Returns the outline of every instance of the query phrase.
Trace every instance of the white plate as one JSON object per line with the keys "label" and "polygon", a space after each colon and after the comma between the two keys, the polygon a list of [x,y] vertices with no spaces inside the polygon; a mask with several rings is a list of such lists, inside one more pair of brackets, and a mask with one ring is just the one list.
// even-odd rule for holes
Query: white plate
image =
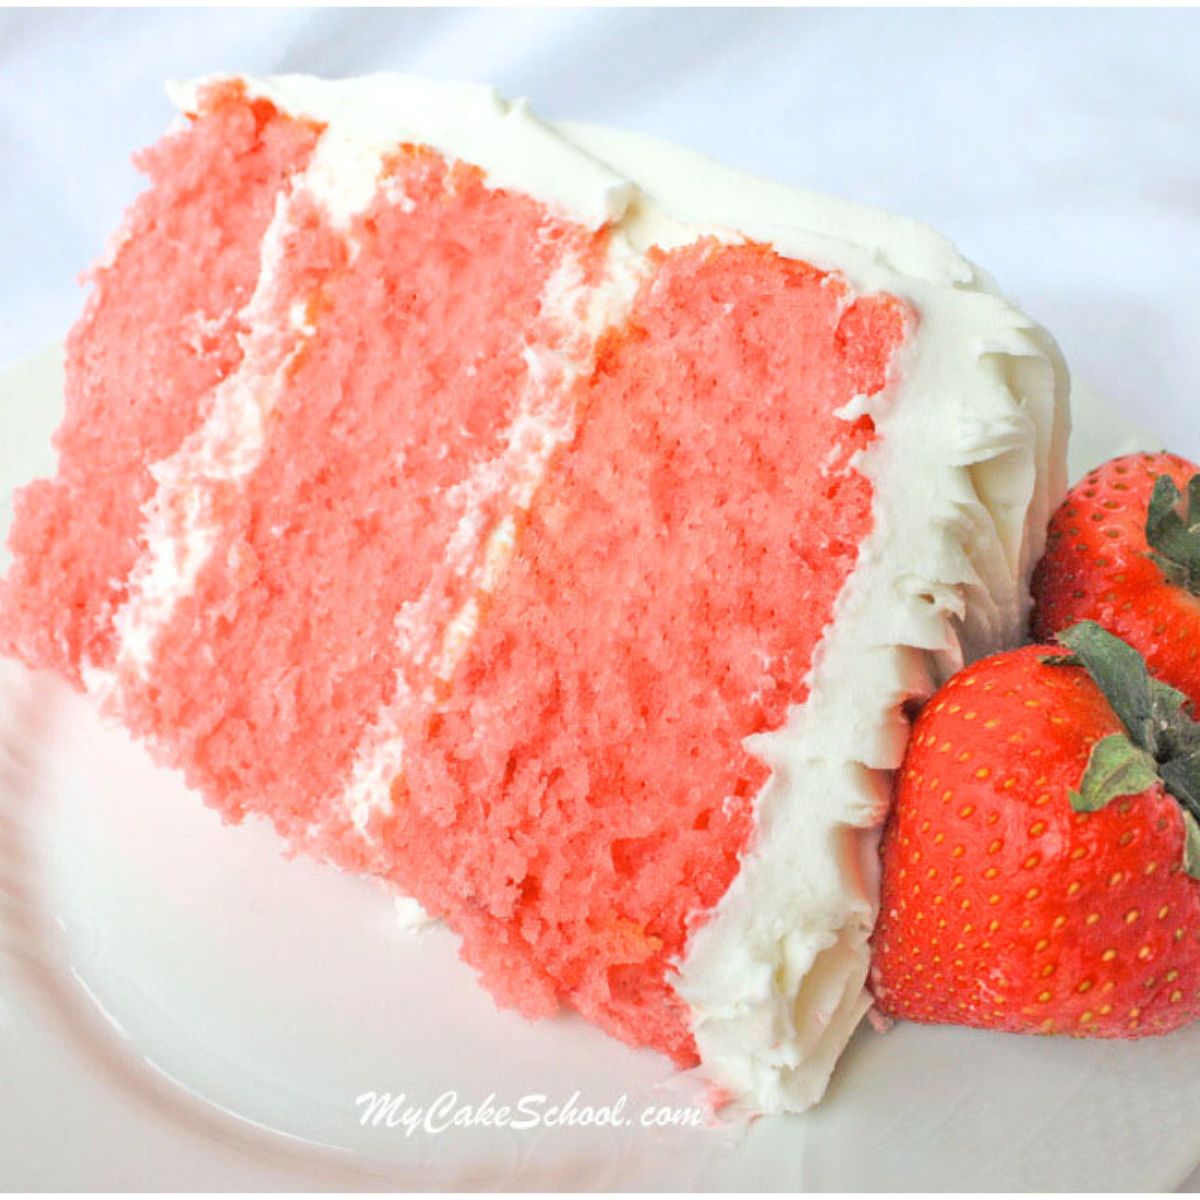
{"label": "white plate", "polygon": [[[946,1028],[900,1026],[885,1036],[859,1031],[822,1106],[803,1117],[764,1119],[748,1130],[648,1132],[640,1127],[453,1128],[439,1135],[361,1126],[356,1098],[367,1090],[403,1092],[417,1105],[454,1091],[460,1104],[514,1104],[524,1096],[538,1112],[579,1093],[575,1110],[626,1100],[622,1116],[637,1118],[648,1105],[678,1109],[693,1101],[690,1081],[674,1077],[657,1056],[626,1049],[571,1016],[534,1025],[496,1009],[457,959],[454,938],[442,929],[416,935],[399,930],[390,899],[371,883],[281,855],[272,834],[259,826],[231,829],[61,685],[4,661],[0,676],[0,1188],[359,1188],[441,1186],[605,1188],[974,1189],[1155,1189],[1176,1187],[1200,1157],[1200,1025],[1167,1038],[1122,1044],[1017,1038]],[[10,489],[52,466],[47,440],[62,411],[58,350],[47,351],[0,378],[0,531],[7,526]],[[1154,441],[1090,398],[1079,411],[1075,467]]]}

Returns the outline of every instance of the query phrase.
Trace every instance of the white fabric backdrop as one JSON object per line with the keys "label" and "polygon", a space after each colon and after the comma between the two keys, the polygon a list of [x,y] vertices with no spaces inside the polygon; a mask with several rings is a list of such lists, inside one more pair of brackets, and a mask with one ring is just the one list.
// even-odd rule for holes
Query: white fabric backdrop
{"label": "white fabric backdrop", "polygon": [[0,153],[6,185],[0,191],[0,276],[3,280],[0,367],[62,333],[79,305],[75,274],[94,256],[138,185],[128,154],[157,135],[170,116],[161,80],[221,68],[343,75],[384,68],[493,81],[508,93],[527,94],[546,115],[629,125],[679,140],[739,166],[916,215],[944,230],[1058,335],[1075,370],[1115,402],[1145,414],[1168,442],[1194,455],[1200,445],[1200,301],[1200,12],[583,10],[494,10],[22,11],[0,13]]}
{"label": "white fabric backdrop", "polygon": [[493,81],[508,94],[527,94],[545,115],[626,125],[673,138],[739,166],[915,215],[942,229],[1060,338],[1072,367],[1112,401],[1142,414],[1174,448],[1200,454],[1200,13],[1192,11],[492,10],[10,11],[0,13],[0,262],[0,367],[64,332],[81,302],[74,277],[95,255],[139,184],[128,155],[156,137],[171,116],[161,81],[221,69],[351,74],[390,67],[442,77]]}
{"label": "white fabric backdrop", "polygon": [[1138,414],[1180,452],[1200,453],[1200,12],[605,10],[519,11],[493,10],[0,11],[0,369],[63,333],[81,303],[74,277],[97,253],[140,183],[127,160],[134,149],[154,139],[171,117],[161,81],[220,69],[345,75],[390,68],[441,77],[492,81],[508,94],[527,94],[544,115],[627,125],[677,140],[741,167],[918,216],[946,232],[1058,336],[1075,371],[1112,401]]}

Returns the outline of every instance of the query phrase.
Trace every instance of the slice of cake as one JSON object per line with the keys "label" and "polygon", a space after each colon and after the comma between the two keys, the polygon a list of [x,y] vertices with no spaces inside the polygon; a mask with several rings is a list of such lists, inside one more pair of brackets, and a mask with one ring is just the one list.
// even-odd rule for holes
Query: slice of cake
{"label": "slice of cake", "polygon": [[907,220],[739,176],[679,149],[616,131],[545,124],[487,91],[387,76],[348,81],[213,79],[175,93],[187,117],[140,161],[152,181],[92,277],[88,304],[68,343],[67,415],[57,436],[58,474],[17,495],[10,574],[0,585],[0,647],[91,692],[230,820],[262,815],[295,847],[385,880],[461,933],[464,955],[499,1001],[538,1017],[568,1005],[630,1044],[654,1047],[763,1112],[803,1108],[820,1096],[837,1056],[870,1004],[864,988],[875,899],[874,837],[908,730],[907,706],[963,661],[1019,640],[1046,518],[1063,489],[1066,377],[1052,342],[937,235]]}

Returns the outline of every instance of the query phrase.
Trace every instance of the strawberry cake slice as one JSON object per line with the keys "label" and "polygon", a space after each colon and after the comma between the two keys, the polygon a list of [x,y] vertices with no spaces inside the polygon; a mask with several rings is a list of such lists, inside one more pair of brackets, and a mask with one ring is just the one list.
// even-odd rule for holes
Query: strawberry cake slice
{"label": "strawberry cake slice", "polygon": [[654,140],[604,129],[548,125],[488,90],[383,76],[352,80],[213,78],[174,91],[185,117],[139,161],[152,182],[92,275],[89,302],[67,345],[67,415],[57,435],[58,474],[17,494],[9,574],[0,584],[0,648],[87,690],[228,819],[268,818],[291,846],[385,881],[461,934],[464,956],[498,1000],[536,1018],[568,1006],[628,1043],[655,1048],[758,1111],[798,1110],[814,1102],[870,1000],[864,988],[876,902],[874,840],[907,733],[909,708],[962,662],[1019,641],[1047,516],[1063,490],[1067,378],[1052,342],[939,236],[908,220],[742,176]]}

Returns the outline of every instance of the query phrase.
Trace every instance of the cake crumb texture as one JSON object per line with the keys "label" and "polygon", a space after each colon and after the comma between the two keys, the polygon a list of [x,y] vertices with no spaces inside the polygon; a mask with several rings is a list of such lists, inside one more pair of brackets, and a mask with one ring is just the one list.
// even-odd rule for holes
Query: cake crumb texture
{"label": "cake crumb texture", "polygon": [[234,81],[209,89],[205,116],[170,134],[135,160],[153,184],[132,207],[108,260],[93,268],[88,306],[67,341],[66,416],[55,438],[59,474],[16,492],[10,541],[14,566],[0,585],[0,649],[81,685],[81,661],[108,664],[114,654],[112,616],[125,598],[125,582],[141,551],[141,508],[155,491],[150,465],[172,454],[197,422],[205,399],[219,381],[236,369],[241,358],[239,314],[256,286],[260,243],[285,180],[306,164],[318,136],[312,124],[281,117],[270,104],[249,100]]}
{"label": "cake crumb texture", "polygon": [[628,1042],[657,1046],[685,1065],[696,1061],[686,1008],[671,988],[672,962],[683,952],[693,918],[719,902],[752,835],[753,801],[770,772],[740,744],[748,735],[781,726],[789,705],[803,703],[811,658],[871,523],[871,485],[854,467],[854,456],[873,441],[871,418],[848,422],[832,414],[856,395],[881,390],[907,320],[902,306],[888,297],[853,298],[843,281],[760,247],[701,243],[660,256],[625,328],[610,334],[587,390],[577,439],[558,455],[520,535],[519,550],[442,702],[404,729],[407,768],[394,787],[394,811],[379,833],[392,846],[396,881],[465,933],[466,953],[497,995],[538,1016],[566,1001]]}

